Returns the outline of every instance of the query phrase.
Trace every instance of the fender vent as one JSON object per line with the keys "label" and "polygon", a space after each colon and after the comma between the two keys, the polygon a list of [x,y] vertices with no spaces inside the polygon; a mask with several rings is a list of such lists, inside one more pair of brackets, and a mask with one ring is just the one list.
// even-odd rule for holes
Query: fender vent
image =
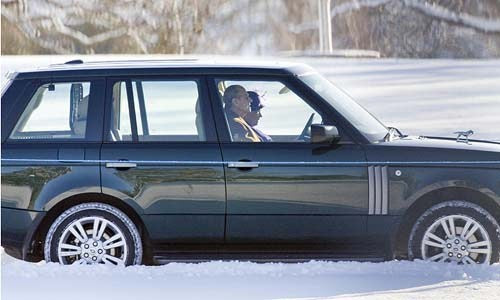
{"label": "fender vent", "polygon": [[369,196],[368,215],[384,215],[388,214],[389,201],[389,197],[388,170],[387,166],[368,166],[368,178]]}

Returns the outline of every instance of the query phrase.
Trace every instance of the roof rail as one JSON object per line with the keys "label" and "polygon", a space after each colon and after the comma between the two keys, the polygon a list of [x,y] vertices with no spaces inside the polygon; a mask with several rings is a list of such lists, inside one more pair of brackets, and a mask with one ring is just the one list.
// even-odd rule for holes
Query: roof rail
{"label": "roof rail", "polygon": [[116,59],[118,60],[87,61],[86,64],[104,64],[102,63],[125,64],[143,62],[147,63],[162,62],[195,62],[201,60],[198,58],[178,58],[156,59],[133,59],[125,60]]}
{"label": "roof rail", "polygon": [[75,59],[77,60],[73,60],[65,62],[64,64],[83,64],[83,61],[80,59]]}

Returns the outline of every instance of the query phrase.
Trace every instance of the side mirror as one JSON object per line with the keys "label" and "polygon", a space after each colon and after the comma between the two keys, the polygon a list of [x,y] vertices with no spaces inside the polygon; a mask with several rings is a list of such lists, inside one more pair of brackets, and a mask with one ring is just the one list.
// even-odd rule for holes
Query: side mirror
{"label": "side mirror", "polygon": [[329,143],[333,144],[338,142],[341,138],[336,127],[332,125],[328,125],[312,124],[311,127],[311,142],[314,143]]}

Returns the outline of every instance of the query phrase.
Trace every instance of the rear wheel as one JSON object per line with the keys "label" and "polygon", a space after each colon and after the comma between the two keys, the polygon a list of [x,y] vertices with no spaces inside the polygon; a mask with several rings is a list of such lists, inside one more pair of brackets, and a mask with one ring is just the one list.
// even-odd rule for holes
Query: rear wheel
{"label": "rear wheel", "polygon": [[411,259],[418,258],[429,261],[442,262],[450,262],[460,264],[489,264],[499,261],[500,239],[500,228],[497,221],[485,210],[477,205],[462,201],[449,201],[434,206],[427,210],[416,222],[410,235],[409,242],[409,255]]}
{"label": "rear wheel", "polygon": [[98,264],[125,265],[140,264],[142,259],[142,243],[138,230],[134,224],[123,212],[112,206],[101,203],[85,203],[73,207],[62,213],[51,226],[47,235],[44,249],[46,262],[58,262],[62,264]]}

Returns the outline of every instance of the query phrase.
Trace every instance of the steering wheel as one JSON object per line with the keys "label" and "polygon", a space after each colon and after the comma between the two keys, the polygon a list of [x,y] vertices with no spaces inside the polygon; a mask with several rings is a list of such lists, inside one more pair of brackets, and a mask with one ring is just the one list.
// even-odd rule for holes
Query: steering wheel
{"label": "steering wheel", "polygon": [[298,137],[297,140],[302,141],[306,141],[306,142],[310,141],[310,128],[312,124],[315,114],[316,113],[312,113],[305,125],[304,129]]}

